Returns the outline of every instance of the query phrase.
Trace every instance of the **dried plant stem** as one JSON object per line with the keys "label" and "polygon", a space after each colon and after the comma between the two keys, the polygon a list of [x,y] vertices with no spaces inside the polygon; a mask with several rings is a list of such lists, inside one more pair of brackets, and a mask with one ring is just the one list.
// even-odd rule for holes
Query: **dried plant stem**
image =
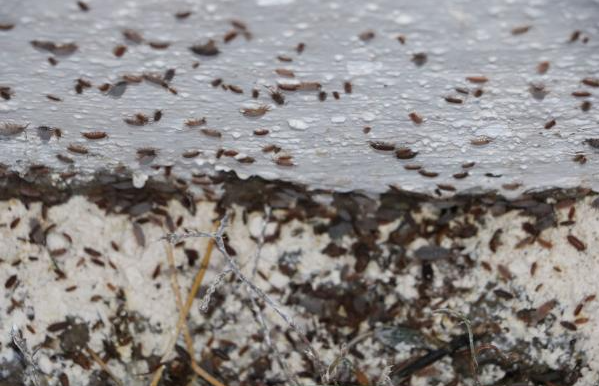
{"label": "dried plant stem", "polygon": [[165,366],[163,365],[161,365],[155,372],[153,377],[150,386],[157,386],[162,376]]}
{"label": "dried plant stem", "polygon": [[[182,329],[187,349],[191,359],[191,366],[195,373],[204,379],[213,386],[225,386],[225,385],[195,363],[194,354],[193,340],[189,332],[186,321],[186,314],[184,320]],[[166,249],[171,275],[171,282],[175,296],[177,306],[179,309],[180,315],[184,313],[185,309],[183,303],[179,285],[176,273],[176,269],[172,247],[168,243]]]}
{"label": "dried plant stem", "polygon": [[326,369],[319,357],[317,352],[312,346],[306,335],[303,331],[290,316],[285,313],[280,305],[258,287],[242,273],[237,265],[225,248],[223,236],[228,220],[228,213],[221,219],[221,223],[216,233],[200,232],[188,232],[181,234],[169,234],[162,238],[173,244],[185,238],[196,237],[203,237],[212,238],[215,242],[217,248],[225,258],[229,266],[236,276],[242,282],[259,298],[263,301],[293,330],[299,335],[302,341],[307,348],[306,352],[313,361],[319,370],[321,377],[325,377]]}
{"label": "dried plant stem", "polygon": [[101,368],[104,372],[106,372],[111,379],[119,386],[123,386],[124,385],[122,381],[112,372],[108,366],[102,359],[95,351],[88,347],[85,347],[85,350]]}
{"label": "dried plant stem", "polygon": [[471,356],[471,362],[474,380],[476,385],[480,386],[480,382],[478,378],[478,363],[476,357],[476,352],[474,342],[474,336],[472,330],[471,321],[463,314],[459,312],[446,308],[441,308],[433,311],[433,313],[444,313],[456,317],[462,321],[465,326],[467,330],[470,350]]}

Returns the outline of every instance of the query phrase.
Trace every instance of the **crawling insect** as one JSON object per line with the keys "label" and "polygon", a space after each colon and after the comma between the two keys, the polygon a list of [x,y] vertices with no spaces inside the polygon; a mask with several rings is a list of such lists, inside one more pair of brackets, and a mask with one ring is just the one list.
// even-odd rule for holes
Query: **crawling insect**
{"label": "crawling insect", "polygon": [[416,124],[420,124],[423,122],[423,118],[418,114],[414,112],[410,112],[412,113],[409,113],[409,118]]}
{"label": "crawling insect", "polygon": [[188,119],[189,120],[185,121],[185,125],[188,127],[196,127],[204,125],[207,121],[205,117],[200,118]]}
{"label": "crawling insect", "polygon": [[71,151],[70,152],[83,155],[88,154],[88,150],[85,146],[77,144],[73,144],[73,143],[68,145],[67,150]]}
{"label": "crawling insect", "polygon": [[391,151],[395,150],[395,144],[387,142],[379,141],[370,141],[369,144],[373,149],[381,151]]}
{"label": "crawling insect", "polygon": [[205,135],[211,137],[218,138],[222,137],[222,136],[221,132],[215,129],[201,129],[201,132]]}
{"label": "crawling insect", "polygon": [[220,52],[214,40],[210,39],[207,43],[201,44],[197,44],[190,47],[189,48],[193,53],[198,55],[205,56],[214,56],[219,54]]}
{"label": "crawling insect", "polygon": [[280,92],[273,89],[269,87],[266,87],[269,92],[270,95],[272,100],[279,105],[283,105],[285,103],[285,99],[284,95]]}
{"label": "crawling insect", "polygon": [[80,133],[86,138],[92,140],[96,140],[106,138],[108,137],[107,133],[102,131],[94,131],[90,132],[84,132]]}
{"label": "crawling insect", "polygon": [[128,118],[124,118],[124,122],[130,125],[137,126],[142,126],[148,123],[149,123],[149,118],[144,114],[140,113],[136,113],[133,117]]}
{"label": "crawling insect", "polygon": [[270,106],[265,105],[261,105],[255,108],[243,108],[239,111],[246,117],[259,117],[263,116],[267,112],[271,110]]}
{"label": "crawling insect", "polygon": [[29,123],[24,125],[10,122],[6,122],[2,124],[0,124],[0,136],[8,137],[9,136],[14,136],[23,133],[29,125]]}

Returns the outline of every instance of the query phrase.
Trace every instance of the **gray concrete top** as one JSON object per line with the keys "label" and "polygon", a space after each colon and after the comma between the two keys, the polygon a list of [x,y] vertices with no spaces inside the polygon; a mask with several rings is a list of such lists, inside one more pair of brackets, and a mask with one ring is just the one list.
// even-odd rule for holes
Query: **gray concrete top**
{"label": "gray concrete top", "polygon": [[[373,1],[263,0],[233,1],[90,1],[86,12],[73,1],[3,0],[0,10],[0,123],[0,162],[22,171],[34,163],[62,169],[73,168],[85,176],[100,168],[129,165],[143,182],[143,176],[162,173],[151,168],[151,164],[173,164],[173,174],[183,175],[232,169],[242,178],[253,175],[304,183],[316,188],[381,192],[390,185],[428,194],[440,184],[447,190],[498,189],[509,195],[532,189],[581,185],[599,189],[599,151],[586,140],[599,137],[599,107],[596,101],[599,72],[599,0],[478,1],[396,0]],[[417,151],[415,158],[398,160],[392,147]],[[276,103],[268,92],[282,85],[283,105]],[[125,74],[140,76],[146,74],[144,81],[130,77],[127,86],[117,84]],[[87,139],[81,133],[106,132],[106,139]],[[187,120],[205,118],[206,124],[194,127],[186,125]],[[262,151],[269,144],[283,149],[278,153]],[[123,37],[124,29],[136,30],[140,36]],[[175,69],[174,79],[164,78],[167,69]],[[404,149],[397,153],[403,159],[414,155]],[[51,130],[37,127],[61,128],[60,138]],[[153,114],[161,109],[162,118],[154,123]],[[29,125],[23,132],[9,123]],[[266,111],[242,110],[268,106]],[[218,149],[230,150],[216,159]],[[252,98],[252,89],[260,90],[257,99]],[[217,49],[205,45],[213,38]],[[299,86],[313,90],[288,91]],[[97,88],[109,83],[105,92]],[[351,91],[343,84],[351,81]]]}

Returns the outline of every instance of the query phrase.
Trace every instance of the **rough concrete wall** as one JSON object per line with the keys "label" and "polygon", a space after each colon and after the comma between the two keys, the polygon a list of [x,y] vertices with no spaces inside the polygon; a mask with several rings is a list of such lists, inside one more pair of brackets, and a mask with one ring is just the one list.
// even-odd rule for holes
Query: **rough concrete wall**
{"label": "rough concrete wall", "polygon": [[[516,194],[528,189],[582,185],[597,188],[597,150],[584,141],[599,136],[596,96],[574,97],[576,90],[595,94],[599,72],[599,4],[596,0],[572,1],[434,1],[363,1],[273,0],[186,2],[104,0],[89,2],[90,10],[82,11],[75,2],[58,0],[36,1],[4,0],[0,8],[0,46],[0,86],[9,87],[0,101],[0,123],[30,124],[23,134],[2,136],[0,162],[21,170],[35,163],[80,172],[79,179],[102,167],[128,166],[137,172],[138,181],[159,172],[150,165],[172,165],[176,176],[233,169],[241,178],[252,175],[305,183],[312,187],[382,192],[392,185],[417,192],[431,192],[440,184],[447,189],[499,189],[506,194]],[[145,80],[138,84],[130,83],[120,97],[118,87],[107,93],[96,88],[107,82],[115,87],[124,74],[163,73],[172,67],[177,73],[169,84],[178,94]],[[285,105],[273,102],[266,87],[302,82],[320,82],[319,91],[282,91]],[[77,44],[77,50],[70,55],[55,55],[29,43],[34,40]],[[212,56],[195,55],[188,47],[204,43],[213,38],[220,52]],[[412,160],[397,159],[393,151],[374,150],[388,145],[405,146],[418,153]],[[247,118],[239,110],[264,104],[271,108],[260,118]],[[137,113],[148,114],[151,122],[142,126],[129,125],[122,120]],[[121,32],[128,27],[137,31],[145,38],[141,45],[126,40]],[[46,139],[48,132],[38,133],[37,126],[59,127],[63,137]],[[81,132],[105,131],[109,137],[99,140],[85,139]],[[68,151],[70,143],[88,147],[86,156]],[[237,156],[216,158],[218,148],[238,151]],[[206,125],[188,128],[186,120],[205,117]],[[77,78],[88,80],[93,86],[76,93]],[[262,152],[267,144],[282,147],[280,154]],[[112,51],[120,44],[128,46],[123,56],[117,58]],[[157,157],[140,154],[138,148],[156,148]],[[296,78],[277,75],[276,69],[292,70]],[[219,130],[221,138],[202,134],[201,129]],[[157,108],[163,111],[162,120],[153,123],[151,118]],[[276,165],[281,153],[293,157],[281,161],[295,166]],[[243,94],[223,89],[223,85],[239,86]],[[238,35],[227,44],[222,39],[233,30]],[[171,44],[163,49],[152,48],[147,42]],[[412,111],[424,119],[419,125],[409,117]],[[58,153],[75,160],[73,164],[56,159]],[[244,21],[247,30],[229,23],[233,19]],[[177,18],[174,13],[192,11],[187,18]],[[351,94],[344,92],[345,81],[352,82]],[[269,129],[268,135],[256,136],[254,130]],[[301,55],[295,50],[299,42],[306,45]],[[222,86],[212,87],[214,79],[222,78]],[[254,88],[261,92],[257,100],[251,97]],[[318,100],[320,91],[328,93],[325,101]],[[57,96],[61,101],[48,100],[46,94]],[[56,53],[62,47],[45,46]],[[48,57],[58,60],[56,66],[48,62]],[[467,170],[462,164],[476,162]],[[340,92],[338,101],[331,92]]]}

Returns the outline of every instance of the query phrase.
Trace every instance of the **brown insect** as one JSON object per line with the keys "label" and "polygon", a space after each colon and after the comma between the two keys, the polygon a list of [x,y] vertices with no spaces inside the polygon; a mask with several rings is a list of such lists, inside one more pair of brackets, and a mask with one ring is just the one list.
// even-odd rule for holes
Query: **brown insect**
{"label": "brown insect", "polygon": [[254,158],[249,156],[244,156],[246,157],[238,158],[237,157],[237,161],[241,163],[254,163],[255,161],[255,159]]}
{"label": "brown insect", "polygon": [[183,12],[179,12],[175,13],[175,17],[178,19],[185,19],[189,17],[192,13],[191,11],[181,11]]}
{"label": "brown insect", "polygon": [[258,89],[253,89],[252,92],[252,98],[257,99],[259,97],[260,93]]}
{"label": "brown insect", "polygon": [[275,163],[279,166],[290,167],[295,166],[291,156],[281,156],[275,159]]}
{"label": "brown insect", "polygon": [[305,81],[298,84],[300,85],[295,88],[300,91],[317,91],[321,89],[322,85],[318,82],[311,82]]}
{"label": "brown insect", "polygon": [[453,178],[458,179],[463,179],[469,176],[469,173],[465,171],[463,172],[461,172],[453,174]]}
{"label": "brown insect", "polygon": [[397,39],[403,46],[406,42],[406,37],[403,35],[399,35],[398,34]]}
{"label": "brown insect", "polygon": [[520,26],[516,27],[511,30],[512,35],[520,35],[525,33],[529,31],[532,27],[533,26],[527,25],[523,26]]}
{"label": "brown insect", "polygon": [[9,122],[5,122],[5,123],[0,124],[0,136],[14,136],[23,133],[25,130],[29,125],[29,124],[24,125],[22,124],[13,123]]}
{"label": "brown insect", "polygon": [[217,78],[211,81],[212,88],[213,87],[217,87],[222,84],[222,78]]}
{"label": "brown insect", "polygon": [[347,81],[345,82],[344,83],[344,89],[345,93],[350,94],[352,93],[353,87],[351,82]]}
{"label": "brown insect", "polygon": [[201,152],[197,150],[188,150],[190,151],[185,151],[182,155],[183,158],[194,158],[201,154]]}
{"label": "brown insect", "polygon": [[136,44],[141,44],[144,40],[142,34],[135,30],[131,29],[126,29],[122,31],[122,35],[123,35],[125,39]]}
{"label": "brown insect", "polygon": [[15,25],[11,23],[0,23],[0,31],[8,31],[13,29]]}
{"label": "brown insect", "polygon": [[444,98],[446,102],[454,104],[462,104],[463,102],[463,100],[459,98],[450,96],[447,96]]}
{"label": "brown insect", "polygon": [[427,61],[427,54],[423,52],[419,52],[412,55],[412,59],[411,60],[415,65],[419,67],[424,65]]}
{"label": "brown insect", "polygon": [[595,87],[599,87],[599,78],[594,78],[586,77],[588,78],[583,78],[581,82],[586,85],[588,86]]}
{"label": "brown insect", "polygon": [[272,152],[277,153],[281,151],[281,149],[279,146],[272,144],[268,144],[270,145],[266,145],[262,148],[262,152],[267,153]]}
{"label": "brown insect", "polygon": [[419,171],[418,169],[418,173],[423,176],[429,178],[434,178],[438,176],[439,174],[440,173],[428,171],[424,169],[420,169]]}
{"label": "brown insect", "polygon": [[540,74],[546,74],[550,67],[550,62],[548,61],[541,61],[537,66],[537,72]]}
{"label": "brown insect", "polygon": [[340,99],[340,95],[339,92],[335,91],[333,91],[332,94],[334,98],[334,99],[338,100]]}
{"label": "brown insect", "polygon": [[572,159],[573,161],[578,163],[582,165],[584,165],[587,161],[587,159],[585,155],[580,153],[578,154],[576,154]]}
{"label": "brown insect", "polygon": [[145,148],[141,148],[137,149],[136,153],[139,159],[140,158],[153,158],[157,156],[158,152],[158,150],[154,148],[150,147],[143,147]]}
{"label": "brown insect", "polygon": [[470,94],[469,93],[469,90],[465,88],[459,87],[455,87],[454,90],[459,93],[466,95]]}
{"label": "brown insect", "polygon": [[6,86],[0,86],[0,97],[1,97],[5,100],[10,100],[13,94],[14,94],[10,87]]}
{"label": "brown insect", "polygon": [[592,105],[590,101],[584,101],[581,105],[581,109],[583,112],[587,112],[591,109]]}
{"label": "brown insect", "polygon": [[57,60],[53,57],[48,57],[48,59],[47,59],[50,64],[50,65],[55,66],[58,64],[58,60]]}
{"label": "brown insect", "polygon": [[280,92],[270,88],[268,88],[269,92],[270,95],[272,100],[279,105],[283,105],[285,103],[285,99],[284,95]]}
{"label": "brown insect", "polygon": [[293,78],[295,77],[295,73],[291,70],[287,69],[279,68],[277,69],[275,69],[276,74],[277,74],[280,76],[286,77]]}
{"label": "brown insect", "polygon": [[48,51],[54,54],[54,55],[65,56],[69,55],[75,52],[78,48],[77,44],[73,43],[58,43],[47,41],[34,40],[30,42],[33,47],[42,50]]}
{"label": "brown insect", "polygon": [[223,41],[226,43],[228,43],[234,39],[238,36],[238,31],[234,30],[231,30],[224,34]]}
{"label": "brown insect", "polygon": [[321,91],[320,93],[319,91],[318,98],[321,102],[325,101],[327,97],[327,93],[323,91]]}
{"label": "brown insect", "polygon": [[227,157],[234,157],[238,155],[240,153],[236,150],[232,149],[225,149],[227,150],[223,150],[222,155],[226,156]]}
{"label": "brown insect", "polygon": [[484,91],[481,89],[476,89],[473,93],[474,96],[478,98],[479,97],[483,95]]}
{"label": "brown insect", "polygon": [[118,45],[114,47],[113,52],[114,56],[118,57],[122,57],[125,53],[127,49],[127,46],[123,45]]}
{"label": "brown insect", "polygon": [[103,84],[99,86],[98,85],[98,89],[102,92],[106,92],[110,89],[111,85],[109,83],[105,83]]}
{"label": "brown insect", "polygon": [[422,169],[422,166],[418,164],[406,164],[405,166],[404,164],[404,169],[410,171],[416,171]]}
{"label": "brown insect", "polygon": [[575,97],[588,97],[592,95],[590,92],[586,91],[573,91],[571,95]]}
{"label": "brown insect", "polygon": [[9,227],[11,229],[15,229],[18,225],[19,224],[21,219],[20,217],[17,217],[11,221]]}
{"label": "brown insect", "polygon": [[502,244],[501,240],[501,236],[503,232],[502,229],[497,229],[493,234],[491,239],[489,242],[489,247],[492,252],[495,253]]}
{"label": "brown insect", "polygon": [[147,43],[151,48],[159,50],[167,49],[170,45],[172,43],[168,42],[151,41]]}
{"label": "brown insect", "polygon": [[369,126],[364,126],[362,130],[364,134],[367,134],[371,132],[372,128]]}
{"label": "brown insect", "polygon": [[153,117],[154,122],[157,122],[161,120],[162,116],[163,115],[162,110],[155,110]]}
{"label": "brown insect", "polygon": [[419,153],[415,151],[414,151],[407,147],[399,147],[395,152],[395,154],[396,158],[405,160],[408,159],[413,159]]}
{"label": "brown insect", "polygon": [[450,192],[456,191],[456,189],[453,185],[447,184],[437,184],[438,189],[446,191],[452,191]]}
{"label": "brown insect", "polygon": [[368,30],[363,32],[358,35],[359,39],[365,42],[372,40],[375,36],[375,32],[371,30]]}
{"label": "brown insect", "polygon": [[86,138],[92,140],[96,140],[106,138],[108,137],[107,133],[102,131],[94,131],[90,132],[84,132],[80,133]]}
{"label": "brown insect", "polygon": [[259,136],[264,136],[269,134],[269,130],[264,128],[260,128],[262,129],[255,129],[253,132],[254,135]]}
{"label": "brown insect", "polygon": [[576,30],[571,33],[569,41],[571,42],[574,42],[578,40],[580,36],[581,32],[580,30]]}
{"label": "brown insect", "polygon": [[201,44],[197,44],[190,47],[189,49],[195,54],[203,56],[214,56],[219,54],[220,52],[214,40],[210,39],[207,43]]}
{"label": "brown insect", "polygon": [[416,124],[420,124],[423,122],[423,118],[418,114],[414,112],[410,112],[412,113],[409,113],[409,117],[412,121],[412,122]]}
{"label": "brown insect", "polygon": [[485,83],[488,81],[488,78],[484,76],[469,76],[465,78],[467,79],[466,80],[472,83],[478,83],[476,84]]}
{"label": "brown insect", "polygon": [[508,190],[515,190],[519,188],[523,184],[516,182],[512,183],[508,183],[502,184],[502,188]]}
{"label": "brown insect", "polygon": [[197,68],[199,67],[200,63],[197,61],[192,63],[192,68],[196,69]]}
{"label": "brown insect", "polygon": [[56,96],[52,94],[48,94],[46,95],[47,99],[54,101],[61,102],[62,102],[62,99],[61,98]]}
{"label": "brown insect", "polygon": [[259,117],[263,116],[266,112],[270,111],[270,107],[266,105],[261,105],[255,108],[245,108],[241,109],[241,113],[246,117]]}
{"label": "brown insect", "polygon": [[278,89],[286,91],[295,91],[299,90],[300,86],[301,85],[297,84],[293,83],[294,84],[288,83],[278,83],[277,88],[278,86]]}
{"label": "brown insect", "polygon": [[217,138],[221,138],[222,136],[221,132],[215,129],[201,129],[201,132],[205,135],[211,137]]}
{"label": "brown insect", "polygon": [[299,43],[298,43],[296,47],[296,51],[298,54],[302,54],[305,49],[306,46],[305,43],[301,42]]}
{"label": "brown insect", "polygon": [[579,251],[583,251],[586,250],[586,245],[579,239],[576,236],[572,235],[568,235],[567,238],[568,242],[576,249]]}
{"label": "brown insect", "polygon": [[546,129],[550,129],[556,125],[556,120],[554,119],[551,120],[545,123],[544,128]]}
{"label": "brown insect", "polygon": [[290,57],[285,55],[278,55],[277,58],[279,61],[284,62],[291,62],[294,60]]}
{"label": "brown insect", "polygon": [[203,118],[199,118],[189,119],[185,121],[185,125],[188,127],[196,127],[201,126],[207,123],[207,121],[205,117],[201,117]]}
{"label": "brown insect", "polygon": [[124,122],[130,125],[135,126],[141,126],[145,125],[150,122],[149,121],[149,117],[142,113],[136,113],[133,117],[125,118],[124,117]]}
{"label": "brown insect", "polygon": [[479,146],[485,145],[490,143],[492,142],[492,138],[485,136],[482,136],[475,138],[470,141],[472,145]]}
{"label": "brown insect", "polygon": [[88,150],[85,146],[77,144],[69,144],[67,148],[69,151],[74,153],[83,155],[88,154]]}
{"label": "brown insect", "polygon": [[599,149],[599,138],[590,138],[588,139],[587,139],[583,142],[594,148]]}
{"label": "brown insect", "polygon": [[381,151],[391,151],[395,150],[396,146],[395,144],[387,142],[379,141],[370,141],[369,144],[373,149]]}
{"label": "brown insect", "polygon": [[56,157],[58,160],[64,163],[70,164],[74,163],[74,160],[71,158],[67,156],[61,154],[57,154]]}
{"label": "brown insect", "polygon": [[228,89],[233,92],[239,94],[243,93],[243,89],[242,89],[238,86],[229,84],[228,86],[227,84]]}

